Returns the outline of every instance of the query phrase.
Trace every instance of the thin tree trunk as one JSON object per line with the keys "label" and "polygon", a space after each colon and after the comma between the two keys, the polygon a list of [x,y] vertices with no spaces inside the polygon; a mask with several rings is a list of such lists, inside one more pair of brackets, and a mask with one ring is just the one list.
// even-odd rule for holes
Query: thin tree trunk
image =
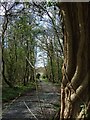
{"label": "thin tree trunk", "polygon": [[51,55],[50,57],[50,61],[51,73],[51,80],[54,84],[54,77],[53,64],[53,60]]}
{"label": "thin tree trunk", "polygon": [[57,51],[57,69],[58,73],[57,71],[58,75],[58,81],[60,81],[60,66],[58,53]]}
{"label": "thin tree trunk", "polygon": [[8,81],[5,75],[5,66],[4,53],[4,36],[7,28],[8,22],[8,17],[6,13],[4,17],[4,22],[2,28],[3,28],[2,33],[2,37],[1,35],[2,41],[2,72],[3,78],[5,81],[9,86],[10,87],[14,87],[11,83],[10,81],[9,83],[9,79]]}

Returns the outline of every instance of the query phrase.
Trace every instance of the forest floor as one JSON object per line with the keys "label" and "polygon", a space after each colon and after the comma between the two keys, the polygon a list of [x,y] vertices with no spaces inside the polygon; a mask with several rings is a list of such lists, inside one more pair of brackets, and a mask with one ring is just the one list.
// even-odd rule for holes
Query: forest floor
{"label": "forest floor", "polygon": [[38,86],[37,90],[32,90],[32,91],[30,90],[29,92],[29,90],[24,94],[17,99],[12,102],[7,106],[3,109],[2,118],[2,120],[52,120],[53,116],[55,116],[55,115],[59,108],[59,102],[60,94],[59,92],[60,86],[54,84],[49,82],[46,82],[42,80],[43,81],[38,81]]}

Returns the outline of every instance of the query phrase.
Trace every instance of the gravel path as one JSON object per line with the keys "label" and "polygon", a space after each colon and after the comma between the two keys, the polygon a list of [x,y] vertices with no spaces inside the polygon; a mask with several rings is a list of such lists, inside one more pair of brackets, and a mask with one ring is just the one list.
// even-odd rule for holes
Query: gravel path
{"label": "gravel path", "polygon": [[22,96],[20,97],[11,104],[8,108],[3,110],[2,120],[51,120],[51,117],[55,115],[55,114],[58,109],[58,107],[56,107],[59,103],[60,94],[59,93],[59,87],[56,86],[49,82],[50,83],[43,81],[39,81],[38,90],[29,91]]}

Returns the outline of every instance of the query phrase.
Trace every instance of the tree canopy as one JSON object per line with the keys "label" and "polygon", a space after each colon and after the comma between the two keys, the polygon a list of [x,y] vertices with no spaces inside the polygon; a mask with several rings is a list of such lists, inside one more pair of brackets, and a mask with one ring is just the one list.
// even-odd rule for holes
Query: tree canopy
{"label": "tree canopy", "polygon": [[3,84],[6,85],[6,83],[9,87],[14,88],[21,85],[26,86],[30,83],[30,84],[36,82],[36,78],[40,77],[37,71],[37,64],[39,68],[43,66],[45,70],[44,75],[49,81],[54,83],[58,83],[62,86],[60,87],[61,93],[60,103],[61,105],[58,113],[55,117],[61,120],[64,119],[81,119],[88,118],[90,115],[89,110],[90,112],[90,97],[89,93],[90,73],[90,58],[89,54],[90,48],[90,34],[89,36],[90,28],[90,15],[89,17],[90,9],[90,2],[85,3],[79,2],[81,3],[73,2],[68,3],[64,2],[40,2],[42,3],[34,2],[0,2],[0,10],[4,11],[0,17],[1,21],[1,30],[0,34],[1,38],[0,48],[2,46],[2,61],[2,76]]}

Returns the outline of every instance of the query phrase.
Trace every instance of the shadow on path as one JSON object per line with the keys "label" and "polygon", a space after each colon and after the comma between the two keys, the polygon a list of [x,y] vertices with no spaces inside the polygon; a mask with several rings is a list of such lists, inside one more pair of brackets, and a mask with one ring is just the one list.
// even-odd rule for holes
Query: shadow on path
{"label": "shadow on path", "polygon": [[54,116],[54,115],[58,109],[59,108],[55,106],[58,104],[59,104],[59,96],[60,98],[59,89],[59,85],[58,87],[49,82],[42,81],[40,82],[39,80],[38,84],[38,88],[37,92],[36,90],[26,92],[24,95],[20,97],[12,104],[6,109],[3,110],[2,119],[3,120],[47,120],[52,119],[50,118]]}

